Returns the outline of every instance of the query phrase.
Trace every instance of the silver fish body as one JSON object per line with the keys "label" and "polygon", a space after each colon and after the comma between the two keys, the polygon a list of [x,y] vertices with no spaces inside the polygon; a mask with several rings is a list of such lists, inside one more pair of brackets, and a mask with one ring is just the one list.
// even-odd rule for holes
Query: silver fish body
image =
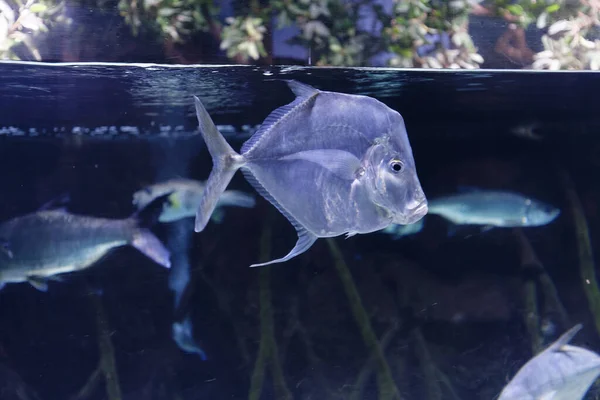
{"label": "silver fish body", "polygon": [[318,238],[378,231],[392,223],[409,224],[416,222],[427,213],[427,201],[417,176],[413,155],[402,116],[379,101],[370,97],[322,91],[295,81],[288,81],[289,88],[297,95],[293,102],[272,112],[257,131],[242,147],[240,154],[236,153],[217,130],[199,99],[195,98],[197,115],[201,132],[213,159],[213,168],[196,216],[196,232],[201,231],[205,226],[219,199],[235,172],[241,168],[246,179],[292,223],[298,234],[296,246],[283,258],[252,266],[266,265],[286,261],[308,250]]}
{"label": "silver fish body", "polygon": [[513,227],[540,226],[548,224],[559,216],[560,210],[554,207],[518,193],[502,191],[470,190],[470,191],[432,199],[429,200],[429,214],[439,215],[455,224],[468,225],[486,225],[496,227]]}
{"label": "silver fish body", "polygon": [[156,262],[165,267],[170,268],[169,252],[150,231],[140,226],[135,218],[121,219],[107,219],[71,214],[63,210],[51,210],[37,212],[12,219],[0,225],[0,237],[7,244],[9,251],[0,251],[0,285],[7,283],[28,282],[40,290],[46,290],[47,286],[46,279],[53,279],[57,275],[81,270],[89,267],[113,249],[127,245],[131,245]]}
{"label": "silver fish body", "polygon": [[582,325],[576,325],[557,340],[546,349],[530,360],[519,370],[515,376],[505,387],[497,400],[581,400],[600,373],[600,356],[589,350],[568,344],[577,332],[581,329]]}
{"label": "silver fish body", "polygon": [[[165,206],[159,218],[159,222],[167,223],[186,218],[195,217],[198,208],[204,191],[205,186],[204,182],[189,179],[177,178],[168,180],[151,185],[134,193],[133,200],[133,204],[139,209],[143,208],[156,198],[165,194],[170,193],[169,200]],[[251,208],[255,206],[255,200],[254,196],[240,191],[230,190],[226,190],[219,199],[217,206],[217,210],[221,207],[229,206],[238,207]],[[216,213],[212,215],[214,220],[219,223],[220,217],[220,213]]]}

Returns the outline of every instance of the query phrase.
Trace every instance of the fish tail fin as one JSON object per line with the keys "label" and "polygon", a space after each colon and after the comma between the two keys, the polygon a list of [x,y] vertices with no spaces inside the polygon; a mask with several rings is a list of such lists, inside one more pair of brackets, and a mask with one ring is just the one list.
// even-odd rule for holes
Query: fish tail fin
{"label": "fish tail fin", "polygon": [[163,244],[149,229],[142,228],[135,231],[132,238],[131,245],[148,257],[165,268],[171,268],[170,256],[170,252]]}
{"label": "fish tail fin", "polygon": [[164,245],[148,228],[157,222],[164,208],[165,202],[169,201],[172,191],[156,198],[145,207],[135,212],[130,219],[134,226],[132,236],[130,240],[130,244],[152,260],[166,268],[170,268],[170,253]]}
{"label": "fish tail fin", "polygon": [[205,108],[198,97],[194,96],[196,111],[200,132],[206,144],[213,161],[213,168],[207,181],[203,193],[199,207],[196,213],[195,228],[195,232],[201,232],[207,224],[216,206],[219,199],[226,189],[234,174],[245,162],[244,157],[234,151],[222,135],[217,129]]}

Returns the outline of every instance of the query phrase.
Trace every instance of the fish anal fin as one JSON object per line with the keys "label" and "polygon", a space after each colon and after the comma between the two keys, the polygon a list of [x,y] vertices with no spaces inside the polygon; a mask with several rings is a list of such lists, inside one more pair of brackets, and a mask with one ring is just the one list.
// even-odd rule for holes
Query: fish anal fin
{"label": "fish anal fin", "polygon": [[31,276],[27,278],[28,282],[28,283],[36,289],[43,292],[47,292],[48,290],[48,285],[46,279],[45,279],[41,277]]}
{"label": "fish anal fin", "polygon": [[279,158],[282,160],[303,160],[317,164],[326,169],[333,174],[342,179],[349,180],[355,180],[357,172],[361,166],[361,161],[353,154],[346,151],[334,149],[320,149],[316,150],[312,150],[302,151]]}
{"label": "fish anal fin", "polygon": [[297,228],[298,238],[297,243],[291,251],[285,256],[281,258],[262,263],[254,264],[250,265],[250,267],[257,267],[264,266],[272,264],[285,262],[303,253],[309,249],[315,242],[318,237],[304,229],[298,230]]}
{"label": "fish anal fin", "polygon": [[248,168],[242,168],[242,171],[246,179],[255,189],[262,196],[274,206],[275,206],[280,213],[286,217],[296,230],[298,235],[298,239],[295,246],[285,257],[262,263],[256,264],[252,264],[251,267],[257,267],[277,263],[285,262],[301,254],[310,248],[318,238],[316,235],[310,232],[295,219],[263,186]]}

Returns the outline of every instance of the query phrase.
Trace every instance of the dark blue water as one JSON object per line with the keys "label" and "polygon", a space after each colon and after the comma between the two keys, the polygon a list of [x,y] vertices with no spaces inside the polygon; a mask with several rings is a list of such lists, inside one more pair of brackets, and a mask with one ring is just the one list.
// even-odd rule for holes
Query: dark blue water
{"label": "dark blue water", "polygon": [[[381,233],[318,241],[308,252],[290,262],[265,268],[247,268],[265,254],[280,258],[294,245],[297,236],[289,223],[261,198],[254,209],[228,208],[221,224],[212,223],[200,234],[193,233],[192,220],[156,225],[152,230],[173,250],[173,268],[168,272],[131,248],[118,249],[87,270],[66,276],[64,282],[52,282],[46,294],[26,284],[9,284],[0,291],[0,399],[350,399],[390,398],[381,389],[395,387],[402,399],[492,399],[540,344],[545,346],[578,321],[585,324],[576,344],[600,350],[599,336],[584,288],[585,279],[595,279],[582,265],[582,225],[573,216],[583,211],[593,254],[599,246],[599,154],[597,98],[600,76],[594,73],[472,72],[415,71],[319,68],[198,67],[0,64],[0,221],[31,212],[52,199],[68,192],[70,212],[109,218],[124,218],[132,213],[131,194],[148,184],[178,176],[206,180],[212,162],[197,133],[192,96],[197,94],[236,150],[272,110],[294,99],[282,79],[295,79],[322,89],[374,96],[404,115],[421,182],[428,198],[453,193],[459,185],[518,191],[560,207],[562,214],[554,223],[539,228],[497,229],[483,233],[467,231],[448,238],[446,222],[433,217],[420,234],[396,241]],[[194,338],[209,360],[182,351],[171,338],[172,324],[190,315]],[[535,123],[539,141],[513,134],[514,128]],[[387,366],[370,361],[376,337]],[[229,188],[255,193],[238,173]],[[562,316],[549,294],[549,281],[567,313]],[[176,308],[174,287],[186,287]],[[531,303],[526,302],[532,292],[535,306],[531,331]],[[178,276],[185,281],[189,264],[189,284],[177,286]]]}

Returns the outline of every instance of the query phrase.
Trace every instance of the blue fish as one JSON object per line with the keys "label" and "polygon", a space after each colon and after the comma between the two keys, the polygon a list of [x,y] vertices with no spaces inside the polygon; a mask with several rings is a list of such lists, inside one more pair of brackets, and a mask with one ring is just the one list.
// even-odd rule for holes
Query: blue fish
{"label": "blue fish", "polygon": [[460,193],[429,199],[429,214],[439,215],[454,224],[459,225],[481,225],[486,230],[496,227],[530,227],[541,226],[551,223],[560,215],[560,209],[519,193],[507,191],[485,190],[470,188],[462,188]]}

